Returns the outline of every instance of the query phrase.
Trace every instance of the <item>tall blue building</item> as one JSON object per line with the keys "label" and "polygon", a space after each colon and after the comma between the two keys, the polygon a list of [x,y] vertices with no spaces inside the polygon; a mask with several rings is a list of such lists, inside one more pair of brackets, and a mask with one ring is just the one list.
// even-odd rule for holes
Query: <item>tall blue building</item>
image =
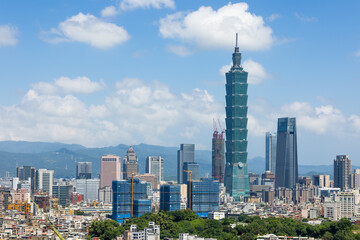
{"label": "tall blue building", "polygon": [[183,178],[184,174],[183,175],[184,169],[183,167],[185,162],[195,163],[195,144],[181,144],[180,146],[180,150],[178,150],[177,163],[177,180],[179,184],[186,184],[186,182]]}
{"label": "tall blue building", "polygon": [[188,181],[188,208],[191,208],[198,216],[203,217],[207,217],[209,212],[218,211],[219,209],[219,182],[214,180],[213,178],[203,178],[203,179],[191,182],[191,187]]}
{"label": "tall blue building", "polygon": [[249,186],[249,182],[247,160],[247,120],[248,122],[247,113],[248,108],[247,103],[248,96],[247,94],[248,82],[247,84],[248,73],[244,71],[241,65],[241,54],[237,45],[237,34],[236,36],[236,44],[235,51],[232,55],[233,65],[228,73],[226,73],[226,150],[225,181],[226,191],[237,200],[244,196],[248,196],[250,191]]}
{"label": "tall blue building", "polygon": [[134,178],[133,187],[133,203],[132,200],[132,180],[112,181],[113,199],[113,203],[112,218],[120,223],[122,223],[124,219],[131,218],[132,216],[132,206],[133,208],[133,216],[140,216],[145,213],[151,212],[151,201],[147,199],[147,194],[148,188],[146,182],[136,178]]}
{"label": "tall blue building", "polygon": [[191,171],[192,180],[198,180],[200,179],[199,172],[199,164],[194,162],[185,162],[183,165],[183,181],[185,185],[189,180],[190,176],[189,172],[185,172],[187,171]]}
{"label": "tall blue building", "polygon": [[276,154],[277,142],[277,138],[276,133],[267,132],[266,134],[265,141],[265,171],[269,171],[275,174],[276,166]]}
{"label": "tall blue building", "polygon": [[160,190],[160,210],[167,211],[173,211],[180,210],[181,194],[181,192],[180,185],[161,185]]}
{"label": "tall blue building", "polygon": [[277,142],[276,161],[275,184],[276,188],[281,187],[289,188],[293,188],[296,184],[298,180],[298,166],[297,143],[296,118],[279,118],[278,121]]}

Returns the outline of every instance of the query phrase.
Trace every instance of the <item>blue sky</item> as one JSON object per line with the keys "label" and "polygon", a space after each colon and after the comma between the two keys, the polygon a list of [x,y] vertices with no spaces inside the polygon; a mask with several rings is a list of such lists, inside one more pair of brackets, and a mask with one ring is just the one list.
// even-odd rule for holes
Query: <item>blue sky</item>
{"label": "blue sky", "polygon": [[348,154],[355,164],[360,165],[360,152],[358,145],[360,138],[359,82],[360,78],[360,16],[358,12],[360,5],[358,1],[295,1],[278,1],[256,0],[241,2],[217,1],[135,0],[105,1],[101,0],[53,1],[13,1],[0,1],[0,80],[2,84],[0,91],[0,140],[53,141],[82,144],[86,146],[101,146],[144,143],[162,145],[177,146],[181,143],[195,143],[198,149],[211,149],[212,118],[224,119],[224,72],[228,71],[235,40],[235,31],[239,33],[243,66],[249,73],[249,157],[264,156],[264,136],[266,131],[276,131],[276,118],[286,116],[297,117],[299,160],[300,164],[331,164],[337,154]]}

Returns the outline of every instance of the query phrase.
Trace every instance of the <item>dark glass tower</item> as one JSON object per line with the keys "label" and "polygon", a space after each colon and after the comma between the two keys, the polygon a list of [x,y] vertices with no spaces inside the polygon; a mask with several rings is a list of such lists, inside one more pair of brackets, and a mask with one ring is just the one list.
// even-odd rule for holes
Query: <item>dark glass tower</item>
{"label": "dark glass tower", "polygon": [[212,176],[216,181],[217,179],[220,183],[224,183],[224,144],[223,131],[220,133],[215,129],[212,140]]}
{"label": "dark glass tower", "polygon": [[247,160],[247,120],[248,122],[247,113],[248,108],[247,103],[248,96],[247,93],[248,84],[247,82],[248,74],[241,66],[241,54],[237,45],[237,34],[236,37],[236,44],[235,51],[232,55],[233,65],[228,73],[226,73],[226,154],[225,181],[226,191],[238,201],[240,197],[249,195],[249,184]]}
{"label": "dark glass tower", "polygon": [[295,187],[298,179],[298,167],[297,144],[296,122],[296,118],[278,118],[277,144],[276,159],[276,163],[275,184],[276,188],[280,187],[291,188]]}

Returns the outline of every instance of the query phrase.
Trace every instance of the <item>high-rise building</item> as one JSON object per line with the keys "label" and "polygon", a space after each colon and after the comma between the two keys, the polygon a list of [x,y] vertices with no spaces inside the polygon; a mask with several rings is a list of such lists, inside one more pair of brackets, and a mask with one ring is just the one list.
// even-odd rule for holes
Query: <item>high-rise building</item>
{"label": "high-rise building", "polygon": [[160,210],[167,211],[175,211],[180,210],[181,194],[181,192],[180,185],[172,185],[168,184],[170,185],[161,185],[160,190]]}
{"label": "high-rise building", "polygon": [[21,167],[17,167],[17,176],[21,182],[23,180],[28,180],[30,177],[31,185],[31,193],[34,193],[36,188],[36,171],[35,167],[28,166],[25,166]]}
{"label": "high-rise building", "polygon": [[214,130],[212,141],[212,177],[216,180],[217,180],[221,183],[225,182],[224,181],[224,158],[225,154],[224,149],[224,140],[223,136],[224,130],[223,132],[220,128],[221,133],[217,131],[216,127]]}
{"label": "high-rise building", "polygon": [[99,179],[76,179],[75,184],[77,194],[78,193],[83,195],[83,199],[88,202],[91,202],[98,199],[98,193],[99,189],[100,181]]}
{"label": "high-rise building", "polygon": [[76,169],[76,179],[91,179],[92,177],[92,162],[77,162]]}
{"label": "high-rise building", "polygon": [[52,190],[54,179],[54,170],[40,169],[39,168],[36,172],[37,183],[36,188],[43,191],[48,193],[50,197],[51,196],[53,195]]}
{"label": "high-rise building", "polygon": [[281,187],[289,188],[293,188],[296,184],[298,180],[298,166],[297,143],[296,118],[279,118],[278,121],[277,142],[276,159],[275,184],[276,188]]}
{"label": "high-rise building", "polygon": [[164,159],[160,156],[147,156],[146,159],[146,167],[145,172],[157,176],[159,182],[164,180]]}
{"label": "high-rise building", "polygon": [[112,181],[117,180],[121,180],[121,174],[120,176],[121,170],[121,164],[120,157],[116,155],[112,155],[110,154],[101,157],[101,164],[100,183],[100,187],[102,188],[106,186],[112,186]]}
{"label": "high-rise building", "polygon": [[248,122],[247,113],[248,108],[247,103],[248,96],[247,94],[248,82],[247,84],[248,73],[244,71],[241,65],[241,54],[237,45],[237,34],[236,37],[236,45],[234,53],[232,55],[233,65],[228,73],[226,73],[226,153],[225,178],[224,182],[226,187],[227,193],[234,197],[235,200],[239,200],[243,196],[248,196],[250,191],[249,184],[247,158],[247,120]]}
{"label": "high-rise building", "polygon": [[67,184],[69,183],[63,183],[65,184],[61,184],[53,185],[53,196],[54,196],[58,199],[59,203],[62,207],[66,207],[67,206],[71,203],[73,191],[73,185]]}
{"label": "high-rise building", "polygon": [[143,214],[151,211],[151,202],[148,198],[148,190],[147,183],[135,177],[132,184],[132,179],[125,180],[119,181],[113,181],[112,185],[113,193],[113,203],[112,218],[120,223],[125,219],[131,218],[133,216],[140,216]]}
{"label": "high-rise building", "polygon": [[267,132],[266,134],[265,141],[265,171],[269,171],[275,174],[276,164],[276,154],[277,142],[277,138],[276,133]]}
{"label": "high-rise building", "polygon": [[181,144],[180,146],[180,150],[178,150],[177,159],[177,180],[179,184],[187,183],[183,180],[183,173],[184,171],[183,166],[185,162],[189,162],[193,163],[195,158],[195,145],[193,144]]}
{"label": "high-rise building", "polygon": [[203,217],[207,217],[209,212],[218,211],[219,209],[219,182],[211,178],[202,178],[204,179],[193,181],[188,183],[188,207],[195,212],[198,216]]}
{"label": "high-rise building", "polygon": [[200,179],[199,172],[199,164],[194,162],[184,162],[183,167],[183,182],[186,183],[188,182],[190,178],[190,173],[189,173],[191,170],[191,176],[192,180],[198,180]]}
{"label": "high-rise building", "polygon": [[317,186],[321,188],[330,188],[330,175],[313,175],[313,185]]}
{"label": "high-rise building", "polygon": [[349,176],[351,173],[351,160],[349,159],[348,155],[338,155],[334,161],[334,187],[338,188],[345,189],[349,187]]}
{"label": "high-rise building", "polygon": [[123,160],[123,175],[125,180],[132,176],[132,175],[136,175],[139,173],[138,166],[138,159],[134,150],[132,146],[129,148],[126,155]]}
{"label": "high-rise building", "polygon": [[349,175],[349,188],[356,189],[360,189],[360,169],[354,169],[354,172]]}

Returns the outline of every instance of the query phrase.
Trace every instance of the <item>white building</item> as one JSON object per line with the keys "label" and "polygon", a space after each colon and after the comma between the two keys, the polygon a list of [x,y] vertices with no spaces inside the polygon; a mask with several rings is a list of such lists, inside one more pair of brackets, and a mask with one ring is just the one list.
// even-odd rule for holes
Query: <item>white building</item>
{"label": "white building", "polygon": [[141,231],[138,231],[137,226],[135,225],[131,225],[130,227],[130,231],[125,231],[124,236],[124,240],[160,240],[160,227],[153,222],[149,222],[149,223],[148,227]]}
{"label": "white building", "polygon": [[83,195],[85,201],[91,202],[98,199],[98,194],[100,183],[100,179],[76,179],[75,186],[76,184],[76,192]]}
{"label": "white building", "polygon": [[158,182],[163,181],[164,177],[164,159],[160,156],[147,156],[146,159],[146,167],[145,172],[151,174],[152,174],[158,177]]}
{"label": "white building", "polygon": [[196,235],[191,235],[188,233],[179,233],[179,240],[216,240],[216,238],[205,238],[199,237]]}
{"label": "white building", "polygon": [[38,169],[36,173],[37,175],[37,189],[42,190],[45,192],[49,193],[49,196],[52,196],[52,191],[54,179],[54,170],[40,169]]}

